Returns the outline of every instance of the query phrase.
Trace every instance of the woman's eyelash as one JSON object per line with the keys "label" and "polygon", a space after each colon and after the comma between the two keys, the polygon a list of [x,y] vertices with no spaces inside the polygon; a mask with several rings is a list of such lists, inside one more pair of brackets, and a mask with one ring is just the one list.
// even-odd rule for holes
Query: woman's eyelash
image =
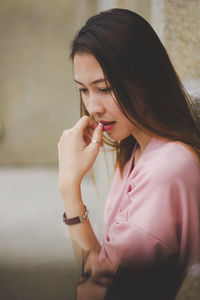
{"label": "woman's eyelash", "polygon": [[110,87],[108,88],[98,89],[102,92],[109,92],[113,89]]}
{"label": "woman's eyelash", "polygon": [[84,93],[88,91],[86,88],[81,88],[78,90],[82,93]]}
{"label": "woman's eyelash", "polygon": [[[100,88],[98,89],[100,92],[107,93],[111,91],[113,89],[110,87],[108,88]],[[85,93],[89,91],[88,90],[87,88],[79,88],[79,92],[81,93]]]}
{"label": "woman's eyelash", "polygon": [[85,271],[87,272],[84,271],[82,272],[81,273],[81,277],[85,279],[85,278],[89,278],[91,276],[91,272],[89,271]]}

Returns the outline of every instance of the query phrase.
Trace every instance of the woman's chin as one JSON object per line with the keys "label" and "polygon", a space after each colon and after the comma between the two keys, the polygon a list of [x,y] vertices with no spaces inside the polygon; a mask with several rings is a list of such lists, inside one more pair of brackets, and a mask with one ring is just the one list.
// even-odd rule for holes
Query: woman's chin
{"label": "woman's chin", "polygon": [[120,141],[126,138],[127,137],[129,136],[120,135],[115,133],[114,133],[110,131],[111,132],[105,132],[109,139],[112,139],[114,141]]}

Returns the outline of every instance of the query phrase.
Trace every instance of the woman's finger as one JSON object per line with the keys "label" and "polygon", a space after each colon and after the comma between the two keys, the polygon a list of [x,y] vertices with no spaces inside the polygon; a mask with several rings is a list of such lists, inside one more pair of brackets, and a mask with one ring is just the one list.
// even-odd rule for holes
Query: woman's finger
{"label": "woman's finger", "polygon": [[84,116],[78,121],[74,127],[75,129],[84,130],[88,128],[90,128],[95,129],[97,125],[95,121],[91,118],[90,117],[85,115],[86,116]]}
{"label": "woman's finger", "polygon": [[98,147],[99,149],[100,144],[101,146],[103,135],[103,124],[99,123],[99,124],[94,131],[93,135],[91,140],[90,147]]}

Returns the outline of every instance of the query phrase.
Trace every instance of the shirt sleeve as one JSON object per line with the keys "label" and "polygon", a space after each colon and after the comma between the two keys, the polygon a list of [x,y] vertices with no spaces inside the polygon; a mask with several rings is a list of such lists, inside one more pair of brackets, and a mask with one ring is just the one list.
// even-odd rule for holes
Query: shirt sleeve
{"label": "shirt sleeve", "polygon": [[[196,213],[199,209],[195,200],[196,194],[195,188],[191,183],[191,179],[180,170],[171,170],[162,168],[162,172],[153,169],[150,171],[145,168],[139,172],[137,176],[129,181],[127,191],[124,195],[122,204],[115,220],[104,235],[100,256],[108,258],[114,265],[125,259],[130,259],[134,261],[151,262],[165,259],[171,255],[178,254],[180,260],[186,260],[191,251],[191,244],[197,248],[194,241],[199,239],[197,235],[199,233],[195,226],[199,228],[198,222],[200,216]],[[193,220],[190,219],[192,214]]]}

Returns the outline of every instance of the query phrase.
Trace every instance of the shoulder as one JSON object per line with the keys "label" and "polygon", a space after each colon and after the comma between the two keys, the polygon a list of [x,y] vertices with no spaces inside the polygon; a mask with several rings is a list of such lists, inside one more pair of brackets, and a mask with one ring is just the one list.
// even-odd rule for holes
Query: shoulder
{"label": "shoulder", "polygon": [[158,182],[164,181],[169,183],[181,179],[189,182],[199,180],[200,176],[200,165],[197,161],[194,156],[188,148],[184,145],[180,143],[176,142],[171,142],[162,140],[154,139],[151,144],[149,148],[143,156],[141,160],[140,168],[142,173],[150,179],[154,179]]}

